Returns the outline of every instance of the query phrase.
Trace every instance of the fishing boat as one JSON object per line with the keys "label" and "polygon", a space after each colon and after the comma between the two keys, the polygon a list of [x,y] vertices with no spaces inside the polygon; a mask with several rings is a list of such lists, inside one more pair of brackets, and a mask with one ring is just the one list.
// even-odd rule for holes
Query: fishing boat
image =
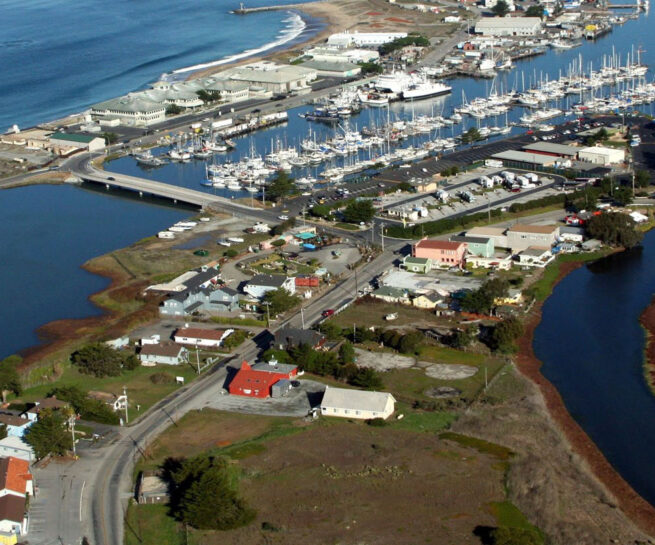
{"label": "fishing boat", "polygon": [[153,155],[150,150],[146,150],[146,151],[135,155],[135,159],[137,163],[146,166],[155,167],[162,166],[167,163],[162,159]]}

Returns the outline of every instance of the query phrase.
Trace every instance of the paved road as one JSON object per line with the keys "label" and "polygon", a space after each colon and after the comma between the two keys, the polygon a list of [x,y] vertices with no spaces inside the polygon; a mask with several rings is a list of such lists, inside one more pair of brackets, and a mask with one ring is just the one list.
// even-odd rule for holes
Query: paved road
{"label": "paved road", "polygon": [[[84,458],[77,462],[72,470],[76,474],[83,474],[91,468],[95,471],[95,478],[85,484],[89,489],[85,494],[85,498],[91,498],[91,515],[78,528],[82,533],[75,534],[73,529],[78,523],[72,524],[66,535],[71,537],[62,541],[67,545],[75,542],[82,535],[92,536],[94,545],[121,545],[123,541],[125,501],[132,488],[132,470],[145,446],[164,430],[188,411],[201,408],[214,402],[226,378],[226,364],[220,364],[209,373],[160,402],[136,425],[119,430],[118,439],[115,444],[98,448],[96,460]],[[337,283],[329,292],[305,306],[302,311],[275,325],[273,329],[289,324],[299,327],[304,319],[306,327],[320,319],[321,312],[327,308],[335,308],[353,299],[358,289],[392,265],[396,257],[388,252],[371,261],[355,273]],[[259,348],[251,341],[247,341],[236,356],[235,360],[245,359],[251,361],[256,358]],[[62,509],[72,512],[80,505],[77,499],[70,497],[62,499]],[[391,249],[398,249],[406,243],[394,241],[387,246]]]}

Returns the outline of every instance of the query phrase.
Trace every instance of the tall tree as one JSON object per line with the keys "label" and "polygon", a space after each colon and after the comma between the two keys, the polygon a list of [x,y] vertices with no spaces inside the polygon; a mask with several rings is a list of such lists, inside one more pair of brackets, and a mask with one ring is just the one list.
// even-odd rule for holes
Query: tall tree
{"label": "tall tree", "polygon": [[300,301],[300,297],[291,294],[283,288],[279,288],[268,292],[264,295],[263,302],[269,304],[269,310],[271,315],[275,315],[280,314],[296,306]]}
{"label": "tall tree", "polygon": [[504,0],[498,0],[495,6],[491,10],[496,16],[501,17],[505,17],[510,11],[508,3]]}
{"label": "tall tree", "polygon": [[368,222],[375,216],[375,209],[371,200],[356,200],[347,205],[343,212],[343,217],[346,222],[357,223],[364,222]]}
{"label": "tall tree", "polygon": [[50,454],[58,456],[64,455],[72,449],[72,438],[67,429],[68,421],[67,414],[61,411],[53,411],[49,409],[43,409],[39,413],[37,422],[30,426],[25,435],[25,439],[33,448],[37,459],[41,459]]}
{"label": "tall tree", "polygon": [[281,170],[266,189],[266,194],[270,200],[277,201],[291,194],[295,189],[294,179],[285,172]]}
{"label": "tall tree", "polygon": [[632,218],[626,214],[620,213],[604,213],[598,216],[593,216],[589,221],[586,226],[589,235],[600,240],[609,245],[614,246],[622,246],[626,248],[630,248],[638,245],[642,238],[643,234],[636,230],[636,224]]}
{"label": "tall tree", "polygon": [[249,524],[254,518],[256,513],[238,495],[235,477],[225,459],[201,456],[195,458],[184,460],[172,475],[173,483],[173,497],[172,507],[177,518],[198,529],[230,530]]}

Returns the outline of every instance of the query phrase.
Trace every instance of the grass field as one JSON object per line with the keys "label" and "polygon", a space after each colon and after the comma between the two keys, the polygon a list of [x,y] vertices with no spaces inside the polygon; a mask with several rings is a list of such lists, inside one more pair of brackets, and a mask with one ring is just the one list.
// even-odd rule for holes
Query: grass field
{"label": "grass field", "polygon": [[[331,319],[334,323],[342,327],[352,328],[354,324],[368,327],[372,326],[385,328],[405,325],[409,328],[424,325],[433,325],[445,322],[437,317],[432,312],[405,305],[389,303],[379,300],[367,300],[356,302]],[[387,321],[383,318],[390,313],[398,313],[398,319],[391,321]]]}
{"label": "grass field", "polygon": [[398,411],[406,416],[401,420],[391,419],[385,427],[368,426],[365,422],[322,418],[314,422],[204,410],[189,414],[163,433],[147,450],[147,465],[159,463],[169,456],[191,456],[204,452],[229,456],[242,474],[239,487],[243,496],[258,513],[256,521],[248,527],[228,532],[201,532],[183,527],[168,516],[165,505],[130,506],[127,516],[125,545],[174,545],[191,544],[216,545],[258,544],[321,545],[328,543],[374,543],[378,544],[419,543],[478,545],[479,541],[473,532],[477,525],[492,525],[495,520],[489,505],[505,502],[504,475],[495,455],[439,438],[437,432],[447,427],[454,417],[446,413],[416,412],[399,404]]}
{"label": "grass field", "polygon": [[[187,384],[197,376],[194,368],[188,365],[174,366],[161,365],[154,367],[145,367],[141,366],[132,371],[127,371],[116,377],[99,378],[81,373],[71,364],[65,364],[60,378],[55,382],[29,388],[24,391],[20,398],[21,401],[31,401],[44,397],[56,387],[76,386],[83,390],[93,390],[107,392],[119,395],[123,393],[123,387],[126,386],[130,406],[128,414],[131,420],[138,416],[159,400],[180,387],[175,384],[154,384],[149,378],[154,374],[164,371],[174,376],[183,376]],[[138,412],[136,408],[137,404],[141,406]]]}

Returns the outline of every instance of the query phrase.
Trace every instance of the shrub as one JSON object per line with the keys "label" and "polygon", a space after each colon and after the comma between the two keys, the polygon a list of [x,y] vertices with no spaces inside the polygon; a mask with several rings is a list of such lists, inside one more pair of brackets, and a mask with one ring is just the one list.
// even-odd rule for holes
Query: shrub
{"label": "shrub", "polygon": [[175,377],[170,374],[171,373],[165,372],[157,372],[150,375],[149,379],[153,384],[160,385],[167,384],[171,384],[175,382]]}
{"label": "shrub", "polygon": [[387,425],[387,423],[384,419],[380,418],[375,418],[371,419],[369,419],[365,422],[370,426],[377,427],[383,427]]}

